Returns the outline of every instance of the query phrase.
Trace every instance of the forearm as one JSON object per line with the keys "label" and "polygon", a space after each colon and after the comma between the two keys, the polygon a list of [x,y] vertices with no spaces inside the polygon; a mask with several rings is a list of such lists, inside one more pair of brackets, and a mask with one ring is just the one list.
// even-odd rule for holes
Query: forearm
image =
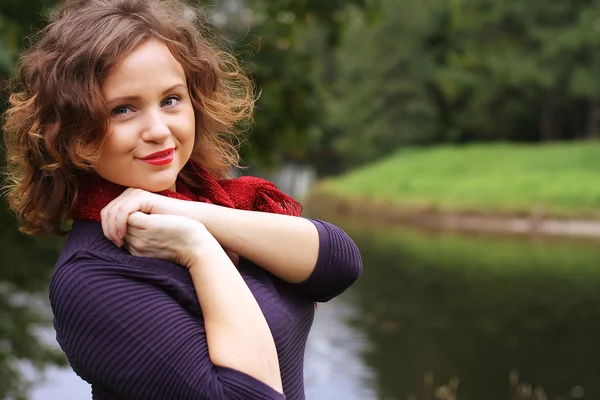
{"label": "forearm", "polygon": [[194,203],[190,208],[188,216],[203,223],[222,246],[253,262],[278,277],[290,283],[297,283],[306,280],[311,274],[315,267],[319,251],[319,237],[317,229],[312,222],[303,218],[276,214],[233,209],[202,203]]}
{"label": "forearm", "polygon": [[231,368],[245,373],[261,381],[282,392],[282,385],[276,348],[268,325],[254,297],[227,255],[219,248],[202,248],[197,253],[197,257],[191,262],[190,271],[203,313],[210,359],[214,365]]}

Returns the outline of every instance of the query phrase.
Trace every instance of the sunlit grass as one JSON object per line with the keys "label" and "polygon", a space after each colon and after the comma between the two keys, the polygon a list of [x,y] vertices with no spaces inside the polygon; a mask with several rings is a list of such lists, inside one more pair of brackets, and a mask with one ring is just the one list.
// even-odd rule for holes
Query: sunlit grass
{"label": "sunlit grass", "polygon": [[426,149],[405,149],[386,159],[351,172],[344,176],[321,183],[321,189],[344,197],[388,201],[403,207],[418,210],[428,209],[450,212],[472,211],[524,215],[543,214],[561,217],[578,216],[600,217],[600,142],[570,142],[544,145],[526,145],[504,144],[457,146],[448,146]]}

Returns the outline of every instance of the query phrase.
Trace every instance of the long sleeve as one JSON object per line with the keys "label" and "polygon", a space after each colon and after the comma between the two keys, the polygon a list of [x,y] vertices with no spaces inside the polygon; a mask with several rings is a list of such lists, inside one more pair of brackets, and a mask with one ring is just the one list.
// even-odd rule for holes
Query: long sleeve
{"label": "long sleeve", "polygon": [[306,281],[293,285],[313,301],[324,302],[328,301],[342,293],[360,277],[363,268],[361,255],[357,247],[350,237],[339,227],[323,221],[311,219],[317,228],[319,236],[319,252],[317,262],[313,271]]}
{"label": "long sleeve", "polygon": [[[239,371],[213,365],[210,361],[205,331],[201,315],[192,315],[160,287],[152,284],[152,272],[133,266],[121,266],[81,250],[56,272],[50,285],[50,297],[55,317],[54,322],[58,340],[73,368],[83,379],[94,382],[127,400],[144,399],[210,400],[229,399],[237,400],[264,399],[282,400],[286,397],[264,383]],[[133,268],[135,273],[127,274]]]}

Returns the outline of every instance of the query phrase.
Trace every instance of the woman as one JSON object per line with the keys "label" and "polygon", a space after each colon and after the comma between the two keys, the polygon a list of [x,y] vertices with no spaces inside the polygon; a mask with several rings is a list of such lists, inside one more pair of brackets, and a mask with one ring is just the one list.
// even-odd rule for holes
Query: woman
{"label": "woman", "polygon": [[248,177],[226,180],[226,174],[238,161],[234,130],[252,115],[252,87],[232,59],[214,49],[190,21],[190,11],[184,5],[156,0],[74,0],[63,3],[21,61],[17,82],[20,87],[11,97],[5,127],[11,207],[20,219],[22,231],[30,234],[61,233],[65,222],[74,219],[68,240],[55,267],[49,290],[57,339],[76,373],[92,385],[93,399],[303,399],[303,353],[314,313],[314,302],[326,301],[346,290],[359,276],[363,268],[357,248],[343,231],[329,223],[301,218],[299,204],[266,181]]}

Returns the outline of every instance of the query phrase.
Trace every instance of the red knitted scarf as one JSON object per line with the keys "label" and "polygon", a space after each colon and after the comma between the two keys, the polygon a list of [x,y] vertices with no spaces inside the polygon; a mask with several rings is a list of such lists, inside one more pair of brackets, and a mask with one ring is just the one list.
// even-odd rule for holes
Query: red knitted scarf
{"label": "red knitted scarf", "polygon": [[[282,192],[272,183],[266,180],[254,177],[245,176],[235,179],[215,180],[208,171],[195,162],[190,161],[182,171],[198,185],[198,189],[189,187],[179,178],[176,183],[176,191],[167,190],[157,193],[172,198],[209,203],[232,208],[297,216],[301,215],[302,209],[300,203]],[[73,219],[100,222],[100,211],[127,188],[107,181],[96,175],[90,175],[80,180],[80,188],[77,205],[72,215]]]}

